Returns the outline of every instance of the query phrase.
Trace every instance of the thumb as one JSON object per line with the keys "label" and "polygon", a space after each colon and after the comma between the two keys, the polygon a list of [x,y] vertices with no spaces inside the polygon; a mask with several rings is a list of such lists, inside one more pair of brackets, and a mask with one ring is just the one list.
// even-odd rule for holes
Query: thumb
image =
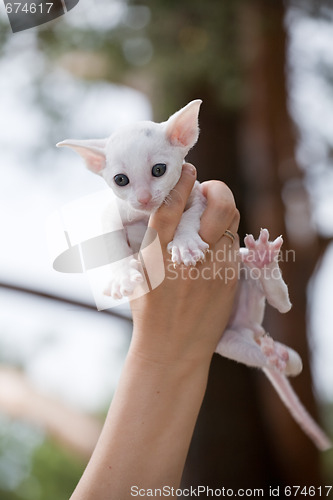
{"label": "thumb", "polygon": [[151,215],[148,226],[153,228],[157,231],[162,247],[165,247],[173,239],[175,231],[179,223],[189,197],[196,179],[196,169],[192,164],[184,163],[182,167],[182,172],[179,181],[171,191],[168,197],[168,203],[163,203],[154,214]]}

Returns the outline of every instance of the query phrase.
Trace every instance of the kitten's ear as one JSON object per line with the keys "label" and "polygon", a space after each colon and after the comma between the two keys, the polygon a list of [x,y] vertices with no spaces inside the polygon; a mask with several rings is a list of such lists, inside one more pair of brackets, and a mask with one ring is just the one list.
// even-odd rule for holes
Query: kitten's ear
{"label": "kitten's ear", "polygon": [[57,147],[68,146],[75,150],[78,154],[82,156],[86,163],[88,168],[95,173],[99,174],[105,167],[106,163],[106,144],[108,139],[82,140],[73,140],[70,139],[63,141],[56,144]]}
{"label": "kitten's ear", "polygon": [[183,147],[189,150],[196,142],[199,135],[198,116],[200,107],[202,100],[198,99],[191,102],[175,113],[165,122],[166,128],[166,135],[171,144]]}

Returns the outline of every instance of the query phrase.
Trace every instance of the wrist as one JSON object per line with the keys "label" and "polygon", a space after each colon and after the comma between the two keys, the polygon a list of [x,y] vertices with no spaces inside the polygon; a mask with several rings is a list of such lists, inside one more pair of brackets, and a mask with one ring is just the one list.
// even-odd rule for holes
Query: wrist
{"label": "wrist", "polygon": [[[163,369],[173,368],[186,369],[190,371],[194,371],[199,368],[208,372],[213,354],[216,346],[206,339],[198,338],[191,332],[184,336],[184,330],[166,330],[164,333],[160,328],[153,330],[149,329],[149,334],[142,328],[134,325],[132,339],[129,350],[129,354],[134,357],[153,366],[159,366]],[[152,336],[151,332],[155,333]]]}

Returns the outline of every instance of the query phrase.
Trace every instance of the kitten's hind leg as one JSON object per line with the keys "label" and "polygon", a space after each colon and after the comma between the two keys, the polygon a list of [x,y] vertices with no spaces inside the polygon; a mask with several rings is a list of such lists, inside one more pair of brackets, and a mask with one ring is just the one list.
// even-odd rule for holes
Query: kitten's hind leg
{"label": "kitten's hind leg", "polygon": [[[308,413],[299,400],[285,375],[297,375],[301,369],[301,361],[297,353],[286,346],[275,342],[268,335],[262,335],[256,339],[256,332],[249,329],[244,328],[241,330],[226,330],[215,351],[226,357],[243,363],[249,366],[262,368],[264,372],[274,387],[283,402],[289,410],[291,414],[304,431],[313,441],[319,449],[325,450],[331,447],[333,444]],[[257,332],[259,335],[260,328]]]}
{"label": "kitten's hind leg", "polygon": [[302,361],[300,357],[297,352],[281,343],[273,340],[268,334],[263,335],[265,336],[260,337],[259,342],[260,347],[265,356],[267,357],[269,368],[277,369],[278,371],[283,373],[287,376],[295,376],[299,374],[302,370]]}
{"label": "kitten's hind leg", "polygon": [[216,348],[215,352],[226,358],[242,363],[248,366],[261,368],[267,365],[266,356],[254,339],[254,332],[249,328],[244,327],[240,329],[233,329],[230,326],[223,334]]}
{"label": "kitten's hind leg", "polygon": [[272,242],[269,239],[269,233],[267,229],[262,229],[259,236],[258,240],[254,240],[253,235],[247,235],[244,241],[246,246],[241,252],[243,264],[250,269],[251,277],[260,281],[267,301],[280,312],[284,313],[290,310],[291,304],[289,299],[288,288],[282,277],[278,261],[280,251],[283,241],[281,235]]}
{"label": "kitten's hind leg", "polygon": [[296,375],[300,373],[302,369],[302,361],[298,354],[290,348],[278,342],[274,342],[272,338],[268,336],[260,325],[258,325],[252,328],[240,327],[239,328],[230,326],[224,333],[215,351],[223,356],[252,367],[276,369],[280,372],[288,375]]}

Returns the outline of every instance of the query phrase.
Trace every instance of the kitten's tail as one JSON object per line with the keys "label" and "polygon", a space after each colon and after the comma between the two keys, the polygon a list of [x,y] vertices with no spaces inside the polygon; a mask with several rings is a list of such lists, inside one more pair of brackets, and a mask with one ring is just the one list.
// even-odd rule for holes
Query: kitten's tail
{"label": "kitten's tail", "polygon": [[266,368],[262,368],[265,374],[290,412],[293,417],[303,430],[319,449],[323,451],[327,450],[332,447],[332,443],[330,440],[309,414],[300,401],[286,376],[276,370]]}

